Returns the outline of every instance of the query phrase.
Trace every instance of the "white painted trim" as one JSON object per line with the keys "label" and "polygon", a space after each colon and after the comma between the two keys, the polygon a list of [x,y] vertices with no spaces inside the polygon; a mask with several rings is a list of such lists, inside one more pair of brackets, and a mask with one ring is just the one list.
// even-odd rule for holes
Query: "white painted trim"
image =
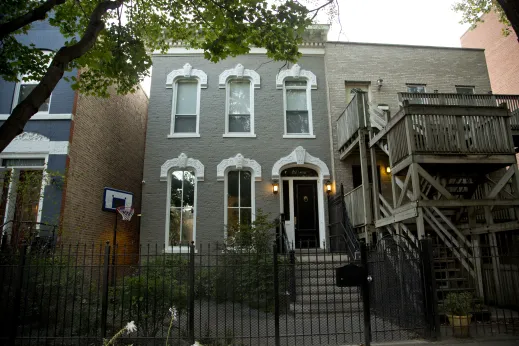
{"label": "white painted trim", "polygon": [[[34,81],[30,80],[32,81],[21,81],[16,83],[12,102],[11,107],[11,112],[18,104],[17,100],[18,101],[20,89],[20,85],[23,84],[35,85],[39,84],[39,81]],[[35,114],[45,115],[48,115],[50,110],[52,99],[52,92],[49,98],[48,111],[39,111]]]}
{"label": "white painted trim", "polygon": [[329,170],[326,164],[321,160],[309,154],[302,146],[298,146],[288,155],[279,159],[279,160],[275,162],[272,168],[272,180],[279,180],[282,169],[283,169],[291,165],[295,165],[301,167],[308,167],[317,170],[321,181],[326,179],[330,179],[330,175]]}
{"label": "white painted trim", "polygon": [[188,158],[186,154],[182,153],[176,158],[168,160],[161,166],[160,177],[160,181],[166,181],[170,180],[168,176],[171,170],[176,169],[182,170],[186,168],[190,168],[194,170],[195,175],[198,181],[203,181],[205,168],[203,164],[198,160],[192,158]]}
{"label": "white painted trim", "polygon": [[67,141],[52,141],[48,138],[40,134],[33,132],[23,132],[23,133],[15,137],[11,143],[4,150],[2,154],[12,153],[17,155],[19,154],[25,154],[38,153],[56,155],[64,155],[68,154],[69,142]]}
{"label": "white painted trim", "polygon": [[217,166],[217,181],[224,181],[226,178],[228,170],[241,170],[247,167],[252,173],[252,175],[255,181],[261,181],[262,179],[261,168],[260,164],[256,161],[248,158],[244,158],[242,154],[238,153],[235,157],[230,157],[232,158],[222,160]]}
{"label": "white painted trim", "polygon": [[197,69],[193,69],[189,63],[186,63],[181,69],[177,69],[172,71],[167,75],[166,82],[166,88],[172,88],[174,83],[179,79],[189,79],[194,78],[198,79],[201,88],[207,88],[207,75],[204,71]]}
{"label": "white painted trim", "polygon": [[[34,120],[69,120],[73,119],[73,114],[66,114],[68,113],[60,114],[51,114],[47,112],[38,112],[33,115],[29,121]],[[7,120],[11,114],[0,114],[0,121],[5,120]]]}
{"label": "white painted trim", "polygon": [[315,74],[308,70],[301,69],[301,68],[298,64],[294,64],[290,69],[285,69],[279,72],[276,77],[276,89],[280,89],[284,88],[284,83],[285,79],[289,78],[296,79],[296,80],[300,78],[308,80],[308,85],[310,85],[311,89],[317,89],[317,79]]}
{"label": "white painted trim", "polygon": [[[228,235],[227,230],[228,203],[227,196],[228,198],[228,173],[234,169],[226,169],[224,176],[224,204],[223,202],[224,210],[224,239],[226,240]],[[255,175],[255,171],[252,169],[250,169],[251,175],[251,222],[255,221],[256,206],[255,205],[255,181],[261,181],[261,175],[258,180]],[[229,168],[233,168],[230,165]],[[239,188],[241,189],[241,184]],[[220,180],[222,179],[217,179]]]}
{"label": "white painted trim", "polygon": [[[319,248],[325,248],[326,235],[326,231],[324,215],[324,186],[321,179],[318,177],[282,177],[280,180],[280,198],[281,214],[284,211],[282,181],[289,181],[289,203],[290,221],[285,222],[287,234],[290,242],[296,246],[295,242],[294,207],[294,197],[293,180],[311,180],[316,181],[317,185],[318,211],[319,239]],[[299,165],[290,165],[287,167],[294,166],[301,166]]]}
{"label": "white painted trim", "polygon": [[[311,93],[311,89],[317,89],[317,85],[316,76],[310,71],[300,69],[299,65],[295,64],[291,69],[286,69],[280,72],[276,77],[276,85],[277,89],[283,89],[284,129],[284,138],[291,138],[286,136],[306,136],[304,137],[292,137],[295,138],[310,138],[307,136],[313,136],[313,121]],[[287,78],[294,79],[306,79],[306,94],[308,118],[309,133],[305,134],[293,134],[287,132],[287,102],[285,81]],[[291,87],[291,89],[302,89],[303,87],[298,88],[296,87]]]}
{"label": "white painted trim", "polygon": [[227,138],[255,138],[257,137],[256,134],[252,133],[226,133],[222,135],[222,137]]}
{"label": "white painted trim", "polygon": [[225,130],[224,137],[243,137],[256,136],[255,133],[254,100],[254,82],[250,79],[250,132],[229,132],[229,107],[230,91],[230,87],[228,87],[229,82],[236,78],[232,77],[226,79],[224,86],[226,90],[225,107]]}
{"label": "white painted trim", "polygon": [[260,75],[256,71],[244,68],[242,64],[238,63],[234,68],[228,69],[222,72],[219,76],[219,88],[226,88],[228,83],[229,79],[249,79],[255,88],[260,88]]}
{"label": "white painted trim", "polygon": [[[155,51],[151,54],[154,56],[167,56],[190,55],[204,55],[204,49],[191,49],[187,47],[172,47],[167,50],[166,54],[159,51]],[[316,55],[321,56],[325,55],[325,47],[318,47],[299,47],[298,51],[302,54],[307,56],[312,55]],[[247,54],[254,55],[266,55],[268,51],[264,48],[260,48],[252,47]]]}
{"label": "white painted trim", "polygon": [[199,131],[200,113],[201,88],[201,83],[199,79],[194,79],[198,81],[197,83],[197,88],[196,111],[196,132],[190,133],[185,132],[175,133],[174,131],[176,111],[177,93],[178,88],[177,87],[179,81],[184,80],[181,78],[177,78],[174,83],[173,92],[171,114],[170,132],[167,138],[184,137],[200,137]]}
{"label": "white painted trim", "polygon": [[198,133],[172,133],[167,136],[167,138],[200,138],[200,134]]}
{"label": "white painted trim", "polygon": [[315,135],[307,134],[284,134],[283,137],[285,139],[315,139],[316,137]]}
{"label": "white painted trim", "polygon": [[[169,246],[169,235],[171,200],[171,183],[172,169],[167,170],[167,190],[166,209],[165,232],[165,236],[166,252],[176,253],[180,253],[181,249],[186,247],[184,246]],[[198,181],[197,171],[192,167],[185,166],[183,167],[172,167],[173,169],[184,170],[192,168],[194,171],[196,179],[194,181],[194,201],[193,206],[194,210],[193,221],[193,240],[196,245],[196,232],[197,228],[196,226],[198,209],[197,206]],[[185,252],[189,254],[189,251]]]}

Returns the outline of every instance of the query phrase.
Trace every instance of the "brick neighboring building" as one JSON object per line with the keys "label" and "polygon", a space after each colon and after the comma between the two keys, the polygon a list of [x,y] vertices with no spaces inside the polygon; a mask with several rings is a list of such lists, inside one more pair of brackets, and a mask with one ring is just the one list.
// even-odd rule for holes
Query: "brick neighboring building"
{"label": "brick neighboring building", "polygon": [[[104,186],[133,193],[134,216],[131,222],[118,222],[118,244],[138,245],[140,205],[148,99],[141,87],[134,94],[118,95],[113,91],[111,97],[106,99],[83,95],[73,91],[69,82],[62,78],[53,91],[51,96],[26,125],[23,133],[16,137],[0,155],[0,184],[0,224],[9,223],[1,229],[1,244],[14,244],[22,236],[53,236],[59,241],[66,244],[87,243],[100,243],[108,240],[112,241],[115,213],[102,211]],[[35,22],[27,34],[18,36],[18,40],[25,44],[34,44],[37,48],[48,51],[57,51],[64,43],[64,39],[57,28],[52,27],[45,21]],[[0,79],[0,123],[8,118],[12,110],[35,85],[38,81],[8,82]],[[27,181],[27,176],[37,176],[29,203],[23,202],[25,194],[19,192],[16,186]],[[60,178],[43,179],[45,172],[65,177],[65,184],[59,183]],[[77,76],[78,70],[65,72],[66,77]],[[39,229],[33,226],[29,231],[25,225],[39,223]],[[55,225],[47,226],[40,223]]]}
{"label": "brick neighboring building", "polygon": [[468,30],[461,38],[461,45],[465,48],[484,48],[493,92],[497,94],[519,94],[519,44],[517,35],[512,31],[508,37],[502,35],[503,24],[499,22],[497,14],[493,13],[484,14],[483,18],[484,22],[478,24],[474,30]]}
{"label": "brick neighboring building", "polygon": [[148,99],[140,86],[134,94],[122,95],[113,94],[110,98],[104,99],[78,94],[70,134],[70,145],[68,158],[67,183],[64,193],[64,205],[62,216],[63,242],[98,243],[102,241],[112,241],[115,215],[101,210],[103,187],[109,187],[134,193],[133,204],[135,208],[134,216],[130,222],[118,222],[117,244],[128,246],[128,251],[138,246],[138,240],[140,205]]}

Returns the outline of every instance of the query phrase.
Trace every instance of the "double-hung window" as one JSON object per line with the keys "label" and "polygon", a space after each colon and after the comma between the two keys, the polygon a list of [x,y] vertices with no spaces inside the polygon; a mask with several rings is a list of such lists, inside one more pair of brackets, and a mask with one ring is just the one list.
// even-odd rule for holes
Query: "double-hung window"
{"label": "double-hung window", "polygon": [[253,187],[252,175],[250,171],[242,170],[232,170],[227,173],[227,221],[226,219],[228,233],[227,236],[231,236],[230,232],[240,225],[250,225],[253,217],[252,215],[253,201],[252,191]]}
{"label": "double-hung window", "polygon": [[313,135],[312,121],[311,116],[311,105],[309,96],[308,82],[305,80],[285,80],[284,84],[285,100],[285,135],[289,136],[294,135]]}
{"label": "double-hung window", "polygon": [[472,95],[474,94],[474,86],[456,86],[456,90],[457,94]]}
{"label": "double-hung window", "polygon": [[[407,84],[407,92],[417,94],[426,93],[426,88],[425,84]],[[414,95],[416,96],[409,96],[408,99],[409,103],[414,104],[424,104],[426,99],[418,95]]]}
{"label": "double-hung window", "polygon": [[[32,91],[36,87],[39,82],[37,81],[25,81],[18,83],[15,92],[15,98],[13,108],[23,101]],[[50,104],[50,97],[45,100],[43,104],[39,107],[38,112],[47,113],[49,112]]]}
{"label": "double-hung window", "polygon": [[226,132],[228,134],[234,134],[238,135],[243,134],[254,134],[253,100],[253,90],[251,81],[247,79],[232,79],[228,82],[227,93],[227,109]]}
{"label": "double-hung window", "polygon": [[174,110],[174,115],[172,127],[172,134],[198,134],[199,92],[198,81],[195,79],[182,79],[177,81],[175,85]]}

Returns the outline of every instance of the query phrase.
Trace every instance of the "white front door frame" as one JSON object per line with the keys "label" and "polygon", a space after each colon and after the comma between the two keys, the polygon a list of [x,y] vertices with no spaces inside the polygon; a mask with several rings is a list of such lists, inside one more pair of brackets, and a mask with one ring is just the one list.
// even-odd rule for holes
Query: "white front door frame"
{"label": "white front door frame", "polygon": [[[289,243],[294,244],[295,249],[295,236],[294,213],[294,199],[293,180],[308,180],[317,182],[318,215],[319,233],[319,248],[324,249],[325,247],[326,234],[324,214],[324,190],[320,177],[281,177],[280,182],[280,213],[284,213],[284,207],[283,196],[285,192],[283,190],[283,181],[289,181],[289,206],[290,220],[285,222],[285,227]],[[307,167],[315,170],[315,168],[308,165],[290,165],[282,168],[284,169],[292,167]]]}

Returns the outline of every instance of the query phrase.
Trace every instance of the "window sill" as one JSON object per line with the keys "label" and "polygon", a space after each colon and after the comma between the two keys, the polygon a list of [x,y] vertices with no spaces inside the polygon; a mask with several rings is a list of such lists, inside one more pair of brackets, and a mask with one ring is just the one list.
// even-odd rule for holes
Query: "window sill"
{"label": "window sill", "polygon": [[167,135],[167,138],[199,138],[200,136],[200,134],[196,133],[175,133]]}
{"label": "window sill", "polygon": [[288,139],[315,139],[316,137],[315,135],[309,134],[287,134],[283,135],[283,138]]}
{"label": "window sill", "polygon": [[[165,249],[164,253],[179,254],[189,254],[189,247],[187,246],[170,246],[166,248]],[[197,249],[195,247],[195,253],[198,253]]]}
{"label": "window sill", "polygon": [[[45,112],[37,112],[32,116],[30,120],[68,120],[72,119],[72,114],[57,114]],[[5,120],[7,120],[10,115],[11,114],[0,114],[0,121]]]}
{"label": "window sill", "polygon": [[256,138],[256,134],[252,133],[225,133],[227,134],[223,134],[222,137],[227,138]]}

